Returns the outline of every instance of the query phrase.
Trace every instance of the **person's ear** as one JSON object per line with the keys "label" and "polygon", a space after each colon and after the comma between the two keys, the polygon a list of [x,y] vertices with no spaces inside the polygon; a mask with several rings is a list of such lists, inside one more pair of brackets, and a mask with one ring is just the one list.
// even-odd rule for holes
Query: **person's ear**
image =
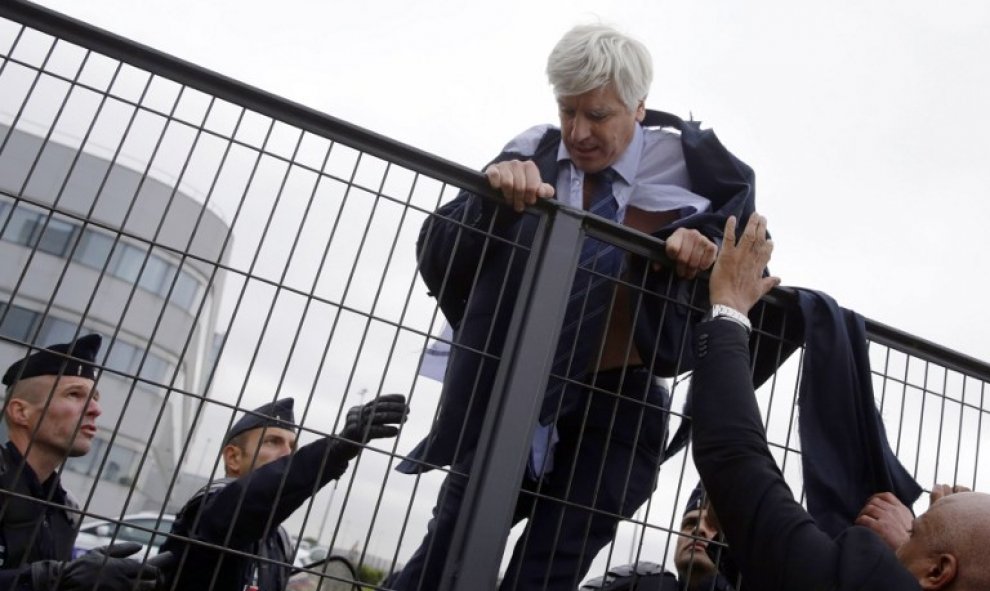
{"label": "person's ear", "polygon": [[30,427],[31,405],[25,400],[18,398],[13,398],[8,401],[5,412],[11,425],[22,427]]}
{"label": "person's ear", "polygon": [[645,105],[645,99],[639,101],[638,105],[635,112],[635,117],[637,122],[641,122],[644,120],[646,112]]}
{"label": "person's ear", "polygon": [[223,447],[222,453],[225,466],[226,475],[230,477],[238,477],[242,474],[244,459],[244,453],[237,445],[229,444]]}
{"label": "person's ear", "polygon": [[954,555],[947,553],[941,553],[935,557],[929,566],[921,583],[922,588],[935,590],[948,588],[956,578],[958,571],[958,562]]}

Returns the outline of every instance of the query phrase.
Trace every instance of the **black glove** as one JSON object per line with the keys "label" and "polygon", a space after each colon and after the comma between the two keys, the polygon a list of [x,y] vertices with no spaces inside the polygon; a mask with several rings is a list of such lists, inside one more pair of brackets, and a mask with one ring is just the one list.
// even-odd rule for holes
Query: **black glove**
{"label": "black glove", "polygon": [[[405,402],[405,396],[401,394],[386,394],[362,406],[355,406],[348,411],[344,428],[338,433],[340,447],[336,450],[345,458],[349,460],[357,456],[362,449],[361,445],[373,439],[393,437],[399,433],[399,426],[406,420],[409,410]],[[346,440],[356,443],[348,443]]]}
{"label": "black glove", "polygon": [[154,591],[158,585],[161,573],[157,567],[126,558],[140,551],[143,546],[134,542],[126,542],[95,549],[72,561],[40,561],[31,564],[31,573],[34,590],[59,591]]}

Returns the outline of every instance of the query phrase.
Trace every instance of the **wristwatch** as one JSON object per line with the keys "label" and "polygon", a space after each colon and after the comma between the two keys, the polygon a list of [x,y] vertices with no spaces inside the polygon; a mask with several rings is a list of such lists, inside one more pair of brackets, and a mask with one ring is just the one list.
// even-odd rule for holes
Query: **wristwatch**
{"label": "wristwatch", "polygon": [[704,319],[704,321],[709,321],[721,318],[729,320],[734,322],[746,329],[748,334],[752,331],[751,323],[747,315],[729,306],[721,304],[714,304]]}

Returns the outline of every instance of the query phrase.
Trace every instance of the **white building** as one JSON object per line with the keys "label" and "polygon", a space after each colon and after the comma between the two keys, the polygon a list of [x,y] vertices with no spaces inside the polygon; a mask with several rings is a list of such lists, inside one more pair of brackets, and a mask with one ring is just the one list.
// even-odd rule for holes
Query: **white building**
{"label": "white building", "polygon": [[191,476],[173,481],[185,441],[192,437],[195,411],[210,374],[218,301],[223,278],[215,263],[226,261],[229,229],[226,223],[200,201],[153,177],[64,144],[0,124],[0,318],[0,363],[5,367],[25,353],[24,342],[44,346],[70,340],[77,334],[97,332],[104,336],[105,371],[99,381],[103,414],[98,420],[99,431],[90,455],[67,462],[62,479],[88,512],[111,517],[141,510],[159,510],[166,496],[170,499],[168,510],[174,510],[202,480]]}

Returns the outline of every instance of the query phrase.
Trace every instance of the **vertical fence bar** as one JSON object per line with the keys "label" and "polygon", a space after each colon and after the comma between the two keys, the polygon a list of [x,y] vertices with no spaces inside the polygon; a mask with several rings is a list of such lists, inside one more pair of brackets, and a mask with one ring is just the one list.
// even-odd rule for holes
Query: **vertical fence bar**
{"label": "vertical fence bar", "polygon": [[441,585],[443,591],[472,591],[494,588],[527,458],[552,362],[553,348],[548,351],[547,343],[557,342],[575,270],[575,261],[584,234],[581,227],[581,215],[560,208],[546,217],[534,241],[510,325],[502,359],[497,372],[491,400],[479,439],[461,511],[451,542],[451,549]]}

